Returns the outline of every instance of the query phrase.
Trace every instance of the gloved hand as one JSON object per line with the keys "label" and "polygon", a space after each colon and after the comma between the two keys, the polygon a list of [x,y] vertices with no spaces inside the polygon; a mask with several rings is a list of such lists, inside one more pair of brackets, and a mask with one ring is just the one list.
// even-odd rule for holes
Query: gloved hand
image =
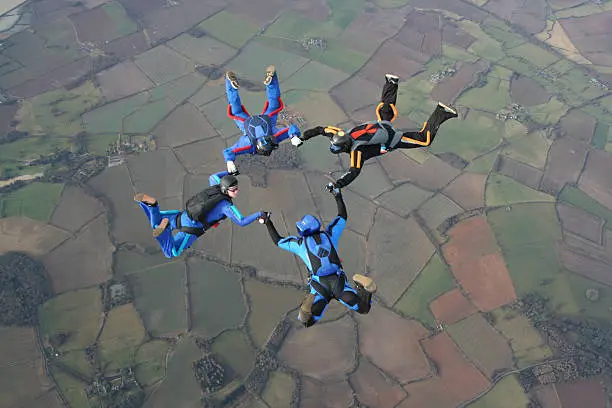
{"label": "gloved hand", "polygon": [[304,140],[309,139],[316,136],[325,134],[324,133],[324,127],[320,126],[317,127],[305,130],[304,135]]}
{"label": "gloved hand", "polygon": [[327,184],[325,188],[335,197],[341,194],[341,192],[340,188],[337,187],[335,183],[331,182]]}
{"label": "gloved hand", "polygon": [[298,147],[303,144],[303,141],[297,136],[293,136],[291,139],[291,141],[292,145]]}
{"label": "gloved hand", "polygon": [[267,222],[271,215],[271,213],[269,212],[261,212],[262,215],[258,218],[259,223],[264,224]]}
{"label": "gloved hand", "polygon": [[238,175],[239,173],[233,161],[228,161],[227,164],[227,170],[230,175]]}

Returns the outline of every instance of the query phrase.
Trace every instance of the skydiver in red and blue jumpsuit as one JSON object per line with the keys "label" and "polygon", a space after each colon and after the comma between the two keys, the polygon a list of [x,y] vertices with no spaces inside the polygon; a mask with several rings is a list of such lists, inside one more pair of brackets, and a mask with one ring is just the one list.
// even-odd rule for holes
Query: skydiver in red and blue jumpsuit
{"label": "skydiver in red and blue jumpsuit", "polygon": [[239,173],[235,163],[236,156],[244,154],[256,154],[268,156],[278,147],[279,143],[290,137],[293,145],[298,146],[303,144],[299,137],[301,134],[299,128],[295,124],[282,128],[276,126],[278,114],[283,110],[284,105],[280,95],[280,88],[275,67],[271,65],[266,68],[266,76],[265,80],[267,100],[261,115],[250,115],[242,104],[239,93],[239,85],[236,75],[231,71],[226,73],[226,94],[228,102],[227,115],[235,121],[236,125],[243,134],[234,145],[224,149],[223,153],[228,173],[234,175]]}

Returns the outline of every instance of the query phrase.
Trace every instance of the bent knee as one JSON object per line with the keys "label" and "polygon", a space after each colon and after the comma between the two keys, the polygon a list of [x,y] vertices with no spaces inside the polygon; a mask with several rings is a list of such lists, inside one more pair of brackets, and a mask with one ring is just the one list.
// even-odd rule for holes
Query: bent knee
{"label": "bent knee", "polygon": [[359,300],[356,294],[352,292],[348,291],[344,292],[343,291],[339,299],[340,300],[347,305],[352,308],[356,306]]}

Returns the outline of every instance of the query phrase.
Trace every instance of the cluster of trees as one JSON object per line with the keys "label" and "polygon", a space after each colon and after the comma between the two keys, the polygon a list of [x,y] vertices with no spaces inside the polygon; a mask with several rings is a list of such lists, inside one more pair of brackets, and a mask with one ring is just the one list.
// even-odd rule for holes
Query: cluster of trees
{"label": "cluster of trees", "polygon": [[269,373],[277,369],[279,364],[273,352],[267,347],[257,354],[254,366],[245,381],[245,387],[249,392],[257,394],[261,393],[269,377]]}
{"label": "cluster of trees", "polygon": [[23,253],[15,252],[10,252],[0,257],[0,324],[5,325],[28,326],[37,324],[38,307],[52,296],[52,288],[43,264]]}
{"label": "cluster of trees", "polygon": [[600,375],[612,375],[612,325],[607,321],[600,321],[588,319],[580,319],[556,314],[549,306],[547,300],[536,294],[530,294],[515,305],[523,315],[527,317],[553,350],[558,361],[548,364],[541,365],[529,370],[523,370],[519,376],[520,383],[526,391],[539,384],[562,382],[568,382]]}
{"label": "cluster of trees", "polygon": [[220,389],[224,386],[225,378],[225,371],[222,365],[218,363],[214,357],[210,353],[192,364],[195,378],[200,385],[202,390],[207,394],[212,393]]}

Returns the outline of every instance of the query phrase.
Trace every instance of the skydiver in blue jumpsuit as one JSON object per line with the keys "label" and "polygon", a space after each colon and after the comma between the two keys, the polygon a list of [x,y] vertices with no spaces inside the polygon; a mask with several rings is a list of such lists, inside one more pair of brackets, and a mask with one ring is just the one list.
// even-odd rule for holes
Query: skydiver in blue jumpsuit
{"label": "skydiver in blue jumpsuit", "polygon": [[278,114],[283,110],[284,105],[280,95],[280,88],[274,65],[266,67],[266,76],[265,80],[267,100],[261,115],[250,115],[242,104],[239,93],[239,84],[235,74],[231,71],[226,73],[226,94],[228,102],[227,115],[235,121],[236,125],[243,134],[233,146],[224,149],[223,153],[229,174],[235,175],[239,174],[234,162],[237,155],[248,154],[257,154],[268,156],[277,148],[280,142],[291,137],[291,143],[295,146],[300,146],[302,142],[299,137],[301,134],[299,128],[295,124],[282,128],[276,126]]}
{"label": "skydiver in blue jumpsuit", "polygon": [[140,206],[148,217],[151,226],[154,230],[153,235],[157,240],[166,258],[172,258],[180,256],[184,250],[190,247],[196,239],[211,228],[216,228],[223,219],[228,218],[241,227],[247,226],[259,218],[263,217],[264,213],[259,211],[244,218],[232,202],[239,192],[238,182],[235,176],[230,175],[226,172],[220,172],[210,176],[209,181],[210,187],[195,195],[187,201],[185,210],[177,210],[161,211],[156,199],[145,194],[136,194],[134,199]]}
{"label": "skydiver in blue jumpsuit", "polygon": [[277,246],[300,257],[305,264],[311,274],[309,281],[310,292],[303,301],[299,311],[298,318],[305,327],[310,327],[321,319],[331,299],[336,299],[350,309],[362,314],[366,314],[370,311],[372,294],[376,292],[376,284],[371,278],[358,274],[353,275],[354,288],[349,284],[336,249],[341,235],[346,225],[347,213],[340,189],[336,188],[331,183],[326,187],[335,197],[339,214],[328,226],[325,230],[321,230],[321,222],[315,217],[307,213],[296,225],[299,236],[280,237],[270,218],[270,214],[265,212],[260,221],[266,225],[271,238]]}

